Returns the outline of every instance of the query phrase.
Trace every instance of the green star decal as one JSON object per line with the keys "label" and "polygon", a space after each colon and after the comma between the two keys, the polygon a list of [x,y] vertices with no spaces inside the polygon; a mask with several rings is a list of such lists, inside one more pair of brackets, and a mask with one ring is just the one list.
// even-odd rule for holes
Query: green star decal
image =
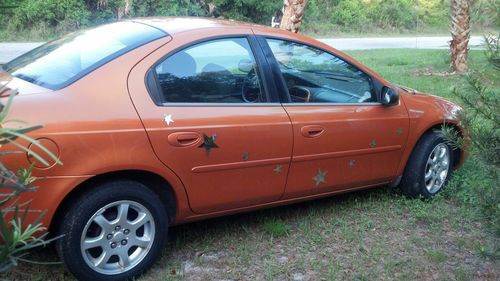
{"label": "green star decal", "polygon": [[318,169],[318,172],[316,176],[312,178],[315,183],[316,187],[320,185],[322,183],[326,183],[326,176],[328,172],[327,171],[323,171],[320,169]]}
{"label": "green star decal", "polygon": [[250,156],[249,152],[245,152],[242,154],[242,158],[244,161],[248,161],[250,157]]}
{"label": "green star decal", "polygon": [[397,128],[396,133],[399,137],[400,134],[401,136],[403,132],[403,128]]}
{"label": "green star decal", "polygon": [[205,134],[203,134],[203,143],[198,146],[200,148],[205,148],[206,154],[208,157],[212,148],[219,148],[217,144],[215,143],[216,135],[217,134],[213,134],[213,135],[209,137]]}
{"label": "green star decal", "polygon": [[374,138],[372,141],[371,139],[370,146],[371,148],[375,148],[377,146],[377,142]]}

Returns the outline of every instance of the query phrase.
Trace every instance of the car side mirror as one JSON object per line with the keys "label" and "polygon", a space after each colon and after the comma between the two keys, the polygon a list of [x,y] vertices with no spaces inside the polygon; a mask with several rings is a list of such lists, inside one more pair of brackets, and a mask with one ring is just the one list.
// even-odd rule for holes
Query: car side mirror
{"label": "car side mirror", "polygon": [[382,105],[386,106],[390,106],[395,105],[399,103],[399,95],[396,90],[393,89],[386,86],[384,86],[382,90]]}

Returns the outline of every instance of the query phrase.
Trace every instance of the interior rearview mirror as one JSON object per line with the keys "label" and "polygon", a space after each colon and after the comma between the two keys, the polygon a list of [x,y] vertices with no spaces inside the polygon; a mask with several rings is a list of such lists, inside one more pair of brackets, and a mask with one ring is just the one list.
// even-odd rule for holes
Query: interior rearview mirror
{"label": "interior rearview mirror", "polygon": [[396,90],[393,89],[386,86],[384,86],[382,90],[382,105],[388,106],[395,105],[399,103],[399,95]]}

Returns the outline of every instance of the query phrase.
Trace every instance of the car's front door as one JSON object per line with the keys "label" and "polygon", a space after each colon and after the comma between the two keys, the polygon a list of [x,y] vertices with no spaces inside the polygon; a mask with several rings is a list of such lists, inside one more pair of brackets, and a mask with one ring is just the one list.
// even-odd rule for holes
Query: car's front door
{"label": "car's front door", "polygon": [[349,62],[321,49],[300,43],[277,39],[262,39],[261,43],[269,47],[268,51],[272,52],[282,75],[283,89],[288,93],[289,101],[282,104],[292,120],[294,136],[293,154],[285,197],[294,197],[331,191],[362,187],[389,182],[394,179],[407,138],[409,123],[407,112],[403,104],[384,106],[379,103],[379,90],[371,77]]}
{"label": "car's front door", "polygon": [[[162,162],[177,174],[185,186],[192,210],[196,213],[207,213],[254,205],[278,200],[283,194],[292,150],[292,129],[288,116],[276,97],[271,96],[264,79],[268,70],[257,60],[259,49],[253,52],[250,43],[251,37],[234,35],[234,37],[214,38],[177,48],[175,52],[170,52],[171,47],[167,46],[153,54],[132,71],[129,80],[129,87],[132,98],[147,131],[155,152]],[[145,64],[150,69],[145,79]]]}

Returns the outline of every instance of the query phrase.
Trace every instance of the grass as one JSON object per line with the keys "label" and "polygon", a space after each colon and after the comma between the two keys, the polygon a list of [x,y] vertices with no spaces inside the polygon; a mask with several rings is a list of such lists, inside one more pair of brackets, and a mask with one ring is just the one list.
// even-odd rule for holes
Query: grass
{"label": "grass", "polygon": [[[481,194],[489,194],[500,186],[499,182],[488,178],[483,168],[472,158],[455,173],[447,188],[433,200],[409,199],[384,187],[375,189],[276,208],[231,216],[173,227],[170,232],[168,245],[161,260],[140,280],[146,281],[161,280],[402,280],[498,280],[500,276],[500,236],[494,216],[488,213]],[[461,86],[462,78],[456,75],[443,77],[427,74],[443,72],[449,68],[447,50],[369,50],[349,53],[390,81],[449,98],[452,86]],[[8,277],[14,280],[73,280],[62,266],[21,264]],[[47,261],[57,260],[52,248],[34,252],[32,258]],[[481,52],[472,51],[470,60],[473,67],[480,67],[486,62]]]}
{"label": "grass", "polygon": [[263,228],[265,232],[273,237],[282,237],[288,235],[291,227],[285,222],[281,220],[276,219],[272,218],[274,219],[268,221],[263,224]]}

